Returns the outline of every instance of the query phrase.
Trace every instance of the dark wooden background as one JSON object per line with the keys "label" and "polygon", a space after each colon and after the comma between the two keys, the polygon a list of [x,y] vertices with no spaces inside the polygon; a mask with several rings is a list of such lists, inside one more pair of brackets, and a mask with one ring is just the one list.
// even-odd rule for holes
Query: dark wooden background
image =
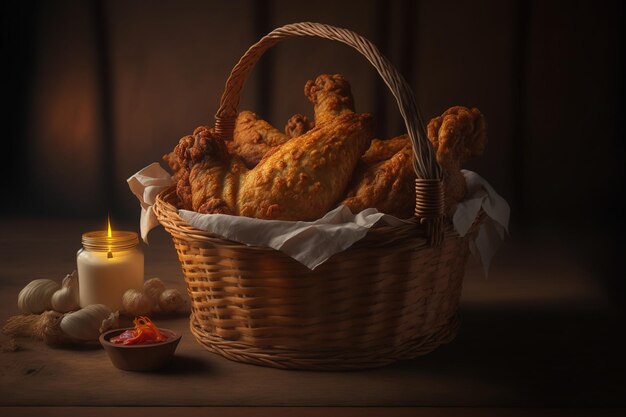
{"label": "dark wooden background", "polygon": [[[322,0],[312,1],[92,1],[70,0],[61,2],[6,1],[2,3],[3,165],[3,212],[102,218],[110,210],[116,218],[138,219],[139,206],[127,188],[125,179],[172,148],[179,138],[201,124],[211,124],[228,72],[248,46],[274,27],[297,21],[318,21],[350,28],[374,41],[413,85],[425,120],[456,104],[479,107],[488,119],[490,142],[484,157],[469,166],[485,176],[512,205],[514,228],[546,224],[574,227],[602,224],[611,227],[623,210],[624,173],[623,152],[624,72],[623,1],[503,1],[499,0],[447,1]],[[281,43],[263,57],[246,86],[240,108],[254,110],[280,128],[296,112],[312,113],[302,93],[304,82],[323,72],[344,74],[352,84],[358,110],[376,113],[380,137],[388,137],[404,131],[393,100],[369,64],[349,47],[324,40],[302,38]]]}

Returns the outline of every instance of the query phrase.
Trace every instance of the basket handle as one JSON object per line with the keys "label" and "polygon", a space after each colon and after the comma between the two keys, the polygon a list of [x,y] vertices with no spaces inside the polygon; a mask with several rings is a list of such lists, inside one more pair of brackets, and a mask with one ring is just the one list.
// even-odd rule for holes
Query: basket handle
{"label": "basket handle", "polygon": [[227,140],[232,138],[242,88],[250,72],[263,53],[283,39],[299,36],[315,36],[341,42],[350,46],[362,54],[375,68],[395,98],[401,114],[404,120],[413,149],[413,165],[416,175],[416,205],[415,214],[426,227],[426,231],[430,245],[439,245],[443,237],[443,195],[442,170],[435,157],[434,152],[429,142],[410,86],[389,60],[381,54],[377,47],[365,38],[349,30],[324,24],[309,22],[304,22],[285,25],[273,30],[249,48],[232,70],[225,87],[216,116],[215,131],[221,137]]}

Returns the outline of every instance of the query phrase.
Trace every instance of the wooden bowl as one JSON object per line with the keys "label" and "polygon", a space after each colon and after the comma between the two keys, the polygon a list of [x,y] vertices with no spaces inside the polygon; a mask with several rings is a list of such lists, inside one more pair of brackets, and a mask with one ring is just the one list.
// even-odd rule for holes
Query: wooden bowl
{"label": "wooden bowl", "polygon": [[172,330],[160,328],[159,330],[169,338],[164,342],[150,344],[130,345],[124,345],[111,343],[110,339],[131,328],[123,328],[108,331],[100,335],[99,340],[114,366],[120,369],[130,371],[150,371],[160,369],[168,364],[173,356],[182,335]]}

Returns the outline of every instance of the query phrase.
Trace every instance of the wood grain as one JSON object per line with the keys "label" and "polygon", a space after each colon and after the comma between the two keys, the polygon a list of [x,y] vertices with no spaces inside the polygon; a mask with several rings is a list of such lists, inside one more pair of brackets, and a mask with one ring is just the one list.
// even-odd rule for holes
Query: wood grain
{"label": "wood grain", "polygon": [[[52,349],[34,340],[20,339],[21,352],[0,352],[0,406],[80,407],[111,406],[223,407],[228,406],[442,407],[624,407],[626,388],[622,377],[626,369],[621,358],[621,345],[614,342],[614,331],[621,323],[590,266],[594,260],[582,257],[577,243],[563,244],[560,236],[534,233],[540,244],[528,245],[522,240],[508,242],[503,252],[499,253],[488,281],[483,278],[480,265],[474,262],[467,269],[461,308],[461,330],[454,342],[420,358],[373,370],[356,372],[293,372],[236,363],[210,353],[192,339],[187,316],[153,317],[156,324],[182,331],[183,336],[172,367],[156,373],[123,372],[114,368],[101,348]],[[4,318],[17,313],[16,298],[20,288],[33,278],[60,278],[73,269],[81,232],[95,227],[90,222],[11,218],[0,220],[0,317]],[[146,277],[159,276],[170,286],[184,289],[179,263],[168,235],[161,228],[150,233],[151,245],[143,247],[146,258]],[[4,346],[8,339],[2,335],[0,343]]]}

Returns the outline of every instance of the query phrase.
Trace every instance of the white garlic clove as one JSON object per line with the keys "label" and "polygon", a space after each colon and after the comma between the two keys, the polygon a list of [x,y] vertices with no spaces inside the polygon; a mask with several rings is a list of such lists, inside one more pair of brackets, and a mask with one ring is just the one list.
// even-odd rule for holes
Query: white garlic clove
{"label": "white garlic clove", "polygon": [[159,301],[159,308],[164,312],[173,312],[178,310],[184,307],[185,301],[181,293],[176,289],[167,289],[160,294]]}
{"label": "white garlic clove", "polygon": [[146,295],[156,302],[154,303],[158,302],[160,294],[165,290],[165,286],[163,282],[157,277],[145,281],[143,291]]}
{"label": "white garlic clove", "polygon": [[122,303],[125,311],[130,314],[135,316],[146,315],[150,314],[154,310],[156,303],[152,298],[140,291],[135,289],[128,289],[124,294],[122,298]]}
{"label": "white garlic clove", "polygon": [[60,287],[58,283],[49,279],[36,279],[27,284],[20,292],[18,296],[18,308],[24,313],[39,314],[47,310],[52,310],[52,305],[51,300],[53,295]]}
{"label": "white garlic clove", "polygon": [[57,290],[52,296],[51,301],[52,308],[56,311],[63,313],[78,310],[79,306],[78,276],[76,271],[71,272],[73,273],[67,275],[63,280],[61,289]]}
{"label": "white garlic clove", "polygon": [[100,334],[100,329],[103,325],[103,321],[109,318],[111,314],[111,310],[106,305],[100,304],[93,304],[72,313],[65,314],[61,320],[60,325],[62,331],[67,335],[77,340],[84,341],[97,341]]}
{"label": "white garlic clove", "polygon": [[109,330],[115,329],[119,327],[119,312],[115,312],[111,313],[106,319],[102,321],[102,322],[98,332],[103,333]]}

